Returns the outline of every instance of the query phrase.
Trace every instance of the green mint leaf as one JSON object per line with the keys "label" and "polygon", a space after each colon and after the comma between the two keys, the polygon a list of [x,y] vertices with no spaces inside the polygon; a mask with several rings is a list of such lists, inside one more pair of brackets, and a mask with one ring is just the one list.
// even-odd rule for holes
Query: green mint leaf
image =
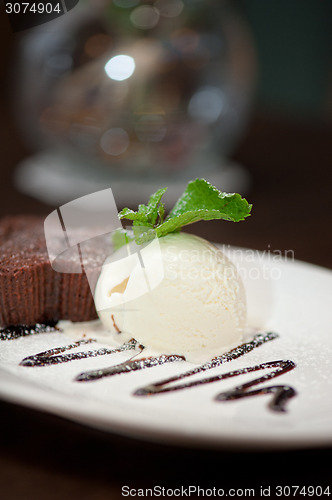
{"label": "green mint leaf", "polygon": [[133,229],[136,243],[143,243],[152,239],[157,235],[153,229],[163,222],[165,210],[164,205],[160,200],[168,188],[162,188],[152,195],[149,200],[148,205],[139,204],[137,212],[125,207],[119,214],[119,219],[128,219],[133,221]]}
{"label": "green mint leaf", "polygon": [[162,237],[171,232],[175,232],[180,230],[183,226],[187,225],[203,220],[208,220],[219,219],[223,218],[218,210],[192,210],[194,211],[189,211],[171,218],[167,218],[167,220],[162,224],[158,226],[155,230],[158,237]]}
{"label": "green mint leaf", "polygon": [[146,243],[150,241],[156,237],[156,232],[154,228],[152,227],[145,226],[139,225],[133,225],[133,232],[135,241],[137,244],[141,244]]}
{"label": "green mint leaf", "polygon": [[137,214],[141,216],[141,218],[146,219],[148,222],[149,217],[148,216],[148,206],[144,205],[145,204],[140,204],[138,207],[138,209]]}
{"label": "green mint leaf", "polygon": [[158,214],[160,222],[160,224],[162,224],[164,220],[165,212],[165,205],[162,203],[161,202],[158,208]]}
{"label": "green mint leaf", "polygon": [[142,223],[147,222],[147,217],[143,214],[132,210],[128,208],[124,208],[124,209],[120,211],[118,215],[120,219],[128,219],[136,222],[140,222]]}
{"label": "green mint leaf", "polygon": [[128,208],[125,208],[119,212],[119,219],[128,219],[133,221],[134,225],[138,225],[150,227],[154,227],[156,225],[159,215],[164,213],[163,210],[163,204],[160,203],[163,195],[166,192],[167,188],[162,188],[152,195],[149,200],[148,205],[140,204],[137,211],[134,211]]}
{"label": "green mint leaf", "polygon": [[148,210],[147,214],[148,216],[148,221],[153,225],[155,225],[157,221],[159,214],[159,209],[163,206],[165,205],[161,204],[161,199],[165,192],[166,192],[167,188],[163,188],[161,189],[160,189],[150,197],[148,204]]}
{"label": "green mint leaf", "polygon": [[132,220],[135,240],[138,243],[142,243],[152,240],[155,236],[161,237],[171,232],[179,231],[184,226],[202,220],[222,219],[237,222],[243,220],[250,215],[252,206],[240,194],[234,193],[226,193],[219,190],[204,179],[197,179],[190,182],[184,192],[164,221],[165,209],[161,199],[167,188],[160,189],[150,197],[148,205],[139,205],[137,212],[126,208],[122,210],[119,214],[120,219],[124,218]]}
{"label": "green mint leaf", "polygon": [[[243,220],[250,215],[251,207],[246,200],[236,193],[225,193],[220,191],[204,179],[197,179],[188,183],[188,186],[171,211],[168,218],[174,218],[187,212],[192,212],[193,222],[199,220],[193,214],[199,214],[203,215],[205,210],[207,215],[203,217],[203,220],[209,220],[208,213],[211,212],[211,218],[214,219],[218,218],[236,222]],[[219,212],[219,217],[216,216],[216,211]]]}
{"label": "green mint leaf", "polygon": [[134,240],[134,237],[130,236],[127,231],[126,231],[122,229],[118,229],[113,233],[112,234],[112,238],[113,250],[115,251],[119,249],[123,246],[129,243]]}

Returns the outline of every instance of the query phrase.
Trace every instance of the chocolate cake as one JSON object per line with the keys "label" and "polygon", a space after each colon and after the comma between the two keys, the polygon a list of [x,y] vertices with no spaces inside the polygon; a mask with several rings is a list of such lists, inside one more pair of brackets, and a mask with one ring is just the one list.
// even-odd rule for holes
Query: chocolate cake
{"label": "chocolate cake", "polygon": [[[0,222],[0,244],[1,248],[0,261],[0,327],[23,324],[29,325],[52,322],[62,319],[68,319],[74,321],[87,321],[97,318],[95,307],[87,278],[84,273],[62,273],[54,271],[49,260],[44,233],[44,218],[33,216],[19,216],[15,217],[5,217]],[[95,254],[99,254],[99,259],[94,258],[96,268],[101,265],[104,258],[103,252],[91,245]]]}

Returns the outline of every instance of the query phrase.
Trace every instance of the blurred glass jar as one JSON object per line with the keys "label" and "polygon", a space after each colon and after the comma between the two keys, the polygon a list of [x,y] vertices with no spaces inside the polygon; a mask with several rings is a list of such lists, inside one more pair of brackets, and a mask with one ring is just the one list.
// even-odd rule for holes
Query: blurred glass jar
{"label": "blurred glass jar", "polygon": [[201,173],[207,165],[218,166],[222,157],[230,152],[245,124],[256,75],[255,55],[250,36],[245,24],[229,2],[218,0],[109,0],[98,2],[91,0],[80,4],[69,13],[53,22],[28,32],[22,40],[21,75],[19,79],[20,110],[24,110],[20,117],[26,137],[38,149],[52,148],[65,150],[86,165],[109,170],[115,175],[141,174],[158,175],[188,171],[193,175]]}

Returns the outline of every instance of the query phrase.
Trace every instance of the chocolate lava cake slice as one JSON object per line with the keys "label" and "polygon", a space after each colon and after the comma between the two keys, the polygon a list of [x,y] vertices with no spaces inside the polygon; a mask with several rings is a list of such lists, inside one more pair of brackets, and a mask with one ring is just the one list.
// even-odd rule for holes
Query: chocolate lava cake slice
{"label": "chocolate lava cake slice", "polygon": [[[47,323],[57,321],[61,319],[68,319],[75,322],[92,320],[97,318],[94,302],[87,278],[84,273],[61,273],[53,270],[49,260],[44,233],[44,218],[35,216],[7,216],[0,221],[0,326],[5,327],[11,325],[33,325],[37,323]],[[98,254],[99,249],[94,249],[93,253]],[[104,254],[100,251],[100,261]]]}

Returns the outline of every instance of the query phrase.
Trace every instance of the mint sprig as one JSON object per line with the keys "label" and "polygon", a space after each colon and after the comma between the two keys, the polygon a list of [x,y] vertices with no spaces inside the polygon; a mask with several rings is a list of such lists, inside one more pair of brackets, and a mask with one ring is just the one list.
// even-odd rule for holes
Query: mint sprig
{"label": "mint sprig", "polygon": [[243,220],[250,215],[252,206],[240,194],[234,193],[226,193],[219,190],[204,179],[197,179],[188,183],[187,187],[165,220],[164,221],[165,208],[161,200],[167,188],[160,189],[150,197],[148,205],[139,205],[138,210],[134,211],[125,207],[119,214],[119,219],[128,219],[133,221],[133,230],[136,243],[143,243],[148,241],[156,236],[161,237],[169,233],[178,231],[184,226],[203,220],[222,219],[237,222]]}
{"label": "mint sprig", "polygon": [[128,244],[135,239],[130,235],[129,235],[127,231],[123,229],[118,229],[112,233],[112,238],[113,250],[115,251]]}

